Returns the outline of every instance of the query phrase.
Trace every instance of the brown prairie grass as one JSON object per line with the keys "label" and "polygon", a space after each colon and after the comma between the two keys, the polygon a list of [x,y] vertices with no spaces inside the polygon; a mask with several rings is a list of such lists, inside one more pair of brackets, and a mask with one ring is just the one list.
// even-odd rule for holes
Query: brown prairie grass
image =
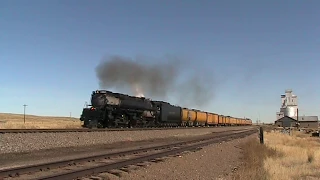
{"label": "brown prairie grass", "polygon": [[284,180],[285,179],[320,179],[320,146],[319,139],[310,136],[302,133],[302,132],[295,131],[290,135],[275,132],[267,133],[265,135],[265,141],[267,146],[275,149],[284,154],[279,158],[275,158],[269,157],[265,160],[264,165],[265,169],[267,170],[271,177],[270,179]]}
{"label": "brown prairie grass", "polygon": [[264,132],[264,145],[260,145],[258,138],[253,139],[242,145],[244,166],[239,169],[234,176],[234,179],[252,179],[259,180],[263,179],[274,180],[283,180],[320,179],[320,140],[314,137],[310,137],[310,134],[305,134],[294,130],[290,135],[277,132]]}
{"label": "brown prairie grass", "polygon": [[26,120],[24,124],[24,114],[20,114],[0,113],[0,129],[48,129],[69,128],[81,128],[82,122],[77,118],[63,117],[41,116],[30,115],[26,115]]}
{"label": "brown prairie grass", "polygon": [[243,156],[242,158],[243,162],[243,166],[239,168],[239,169],[235,174],[232,179],[239,180],[265,180],[269,179],[269,177],[268,173],[264,168],[264,160],[269,157],[280,157],[281,153],[277,152],[274,148],[269,148],[265,145],[259,143],[259,139],[257,138],[253,138],[242,144],[241,147],[243,151]]}

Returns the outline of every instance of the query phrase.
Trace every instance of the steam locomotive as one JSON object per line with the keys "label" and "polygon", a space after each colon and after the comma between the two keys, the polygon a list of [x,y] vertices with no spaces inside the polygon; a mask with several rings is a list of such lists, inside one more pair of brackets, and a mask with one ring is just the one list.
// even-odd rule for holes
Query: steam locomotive
{"label": "steam locomotive", "polygon": [[92,92],[91,97],[91,105],[83,109],[80,120],[84,122],[83,126],[89,128],[124,127],[155,127],[178,126],[213,126],[252,125],[252,121],[249,119],[231,117],[208,112],[204,112],[199,110],[184,108],[172,105],[170,103],[161,101],[155,101],[142,97],[137,97],[109,91],[105,90],[97,90]]}

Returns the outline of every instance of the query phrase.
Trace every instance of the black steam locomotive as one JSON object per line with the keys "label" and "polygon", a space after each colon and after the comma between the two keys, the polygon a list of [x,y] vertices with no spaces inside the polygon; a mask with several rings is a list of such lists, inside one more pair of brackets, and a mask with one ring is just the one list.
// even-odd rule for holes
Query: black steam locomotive
{"label": "black steam locomotive", "polygon": [[87,127],[135,127],[156,126],[159,112],[159,106],[162,103],[156,103],[158,106],[152,101],[148,99],[141,97],[136,97],[104,90],[98,90],[92,92],[91,97],[91,107],[85,108],[83,110],[80,120],[84,121],[84,126]]}

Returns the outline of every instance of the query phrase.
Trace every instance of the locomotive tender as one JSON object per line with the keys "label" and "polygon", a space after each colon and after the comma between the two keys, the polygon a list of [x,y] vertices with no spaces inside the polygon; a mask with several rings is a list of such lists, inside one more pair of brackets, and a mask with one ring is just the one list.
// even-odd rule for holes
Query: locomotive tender
{"label": "locomotive tender", "polygon": [[136,97],[104,90],[97,90],[92,92],[91,97],[91,105],[88,107],[83,109],[80,120],[84,122],[84,127],[91,128],[122,127],[155,127],[178,126],[245,126],[252,125],[252,121],[250,119],[238,118],[216,114],[217,113],[205,112],[194,109],[190,109],[172,105],[170,103],[161,101],[155,101],[142,97]]}

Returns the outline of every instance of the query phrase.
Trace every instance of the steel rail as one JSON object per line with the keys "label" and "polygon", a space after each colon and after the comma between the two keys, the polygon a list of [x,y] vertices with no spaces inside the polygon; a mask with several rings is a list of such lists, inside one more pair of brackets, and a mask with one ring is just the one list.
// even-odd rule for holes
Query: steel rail
{"label": "steel rail", "polygon": [[[115,128],[95,129],[82,128],[76,129],[0,129],[0,134],[13,133],[53,133],[72,132],[97,132],[116,131],[136,131],[155,130],[166,130],[179,129],[183,130],[188,129],[210,128],[218,128],[216,127],[171,127],[161,128],[153,127],[155,128],[149,127],[151,128]],[[234,127],[249,127],[247,126],[233,126]],[[232,127],[232,126],[228,126],[228,127]]]}
{"label": "steel rail", "polygon": [[[112,153],[103,154],[87,157],[69,160],[65,160],[61,161],[46,163],[35,165],[20,167],[8,169],[0,170],[0,177],[13,177],[22,175],[28,173],[34,173],[46,170],[57,168],[61,168],[66,167],[71,165],[75,165],[82,162],[88,162],[100,159],[109,159],[112,157],[121,157],[134,154],[157,150],[169,149],[168,151],[157,153],[150,155],[113,163],[109,164],[105,164],[100,167],[96,167],[85,169],[83,169],[71,172],[53,175],[43,178],[39,179],[53,179],[51,178],[65,179],[63,178],[69,179],[81,177],[86,175],[90,175],[94,172],[95,173],[104,172],[108,170],[121,167],[130,164],[134,164],[138,162],[142,162],[148,160],[153,159],[157,157],[161,157],[179,152],[185,151],[191,148],[199,147],[213,143],[223,141],[233,137],[238,138],[251,134],[257,131],[256,129],[249,130],[241,131],[237,133],[223,132],[219,132],[220,136],[212,136],[207,136],[193,140],[170,144],[139,149],[136,149],[127,151]],[[171,147],[181,147],[178,149],[172,150]],[[197,143],[193,145],[189,145],[189,144]],[[217,135],[217,133],[213,134]]]}
{"label": "steel rail", "polygon": [[69,172],[52,175],[47,176],[36,179],[37,180],[52,180],[57,179],[62,180],[75,179],[104,172],[114,169],[117,169],[126,166],[134,164],[141,163],[146,161],[150,161],[155,159],[179,153],[192,150],[215,143],[231,139],[234,137],[236,138],[240,138],[246,136],[248,132],[246,132],[238,136],[230,135],[226,137],[212,139],[205,142],[194,144],[196,145],[187,145],[187,146],[176,149],[172,149],[162,152],[144,156],[116,162],[115,163],[105,164],[89,168],[86,168]]}
{"label": "steel rail", "polygon": [[[182,145],[189,143],[192,143],[199,142],[207,139],[204,137],[202,138],[195,138],[195,140],[184,141],[182,142],[174,143],[158,146],[154,146],[142,149],[135,149],[126,151],[122,151],[113,153],[108,153],[110,154],[103,153],[99,155],[95,155],[82,158],[77,158],[75,159],[58,161],[47,163],[43,163],[35,165],[25,166],[7,169],[4,169],[0,170],[0,177],[4,176],[8,176],[9,177],[31,172],[36,171],[41,171],[45,169],[50,169],[58,167],[66,166],[78,163],[87,161],[91,161],[95,159],[101,159],[127,155],[134,154],[138,153],[142,151],[147,151],[156,149],[160,149],[169,148],[173,146],[177,146]],[[212,134],[216,136],[220,134],[241,131],[243,132],[243,130],[234,130],[230,131],[215,132]],[[207,136],[212,137],[212,135],[205,135]]]}

